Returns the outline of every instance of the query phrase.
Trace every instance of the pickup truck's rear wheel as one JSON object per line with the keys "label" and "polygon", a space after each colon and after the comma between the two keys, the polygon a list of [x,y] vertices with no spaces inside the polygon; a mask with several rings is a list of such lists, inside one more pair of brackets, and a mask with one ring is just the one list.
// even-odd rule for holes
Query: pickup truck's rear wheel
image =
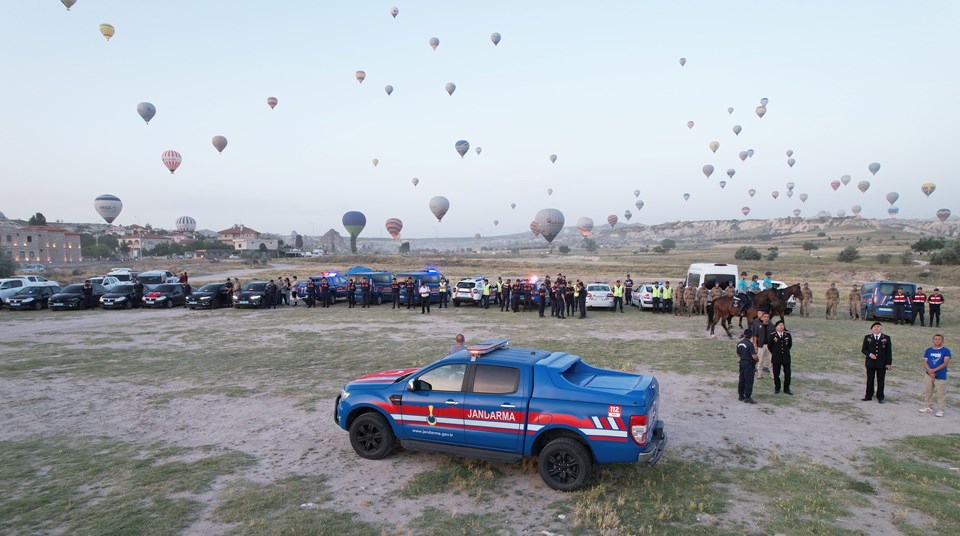
{"label": "pickup truck's rear wheel", "polygon": [[354,420],[349,429],[349,434],[351,445],[359,456],[369,459],[381,459],[390,454],[394,447],[395,437],[389,424],[384,417],[377,413],[367,413]]}
{"label": "pickup truck's rear wheel", "polygon": [[559,491],[575,491],[587,485],[593,473],[593,461],[589,452],[580,442],[569,438],[558,438],[547,444],[539,454],[538,467],[541,477],[548,486]]}

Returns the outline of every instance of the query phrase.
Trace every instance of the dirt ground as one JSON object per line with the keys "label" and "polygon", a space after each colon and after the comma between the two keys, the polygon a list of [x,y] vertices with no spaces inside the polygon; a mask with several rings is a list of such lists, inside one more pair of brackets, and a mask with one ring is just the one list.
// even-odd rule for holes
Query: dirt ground
{"label": "dirt ground", "polygon": [[[260,482],[270,482],[290,474],[327,474],[335,508],[355,512],[362,521],[402,525],[428,507],[463,513],[495,512],[517,500],[511,494],[475,504],[461,495],[440,494],[406,500],[396,493],[412,475],[434,468],[444,456],[399,451],[384,461],[368,461],[354,455],[346,434],[333,423],[333,399],[319,401],[314,412],[295,405],[290,397],[255,392],[244,397],[209,394],[173,398],[166,404],[155,404],[156,396],[194,387],[187,383],[142,384],[115,379],[52,375],[45,379],[0,377],[0,440],[18,440],[50,435],[105,436],[133,443],[159,442],[188,447],[211,445],[250,453],[260,462],[242,476]],[[807,458],[853,475],[860,452],[907,435],[960,433],[960,412],[950,407],[946,419],[919,414],[920,374],[905,373],[888,385],[888,403],[862,402],[862,379],[851,374],[828,375],[831,381],[845,388],[826,393],[806,391],[805,386],[826,376],[795,371],[793,389],[797,398],[815,397],[824,409],[810,412],[808,406],[738,403],[735,390],[736,373],[733,358],[721,369],[690,375],[638,368],[638,372],[655,373],[662,386],[661,410],[669,440],[663,465],[681,457],[709,459],[718,453],[744,448],[756,455],[761,466],[778,457],[784,460]],[[38,313],[30,318],[3,311],[0,321],[0,347],[12,352],[12,344],[26,340],[55,341],[96,330],[112,333],[135,333],[126,312]],[[569,529],[549,505],[570,496],[546,488],[536,473],[514,465],[496,464],[511,488],[522,490],[524,501],[532,506],[527,514],[518,516],[512,528],[518,534],[549,532],[561,535]],[[274,313],[252,311],[239,321],[235,310],[205,316],[205,329],[234,331],[269,319],[293,330],[310,328],[292,321],[304,311],[291,308]],[[898,533],[890,512],[879,497],[873,508],[857,509],[842,525],[871,534]],[[409,323],[409,337],[427,338],[456,331],[462,310],[452,309]],[[751,527],[753,507],[762,497],[736,496],[720,524],[743,523]],[[172,329],[189,327],[199,313],[172,315],[167,311],[134,311],[138,322],[164,322]],[[209,491],[207,509],[185,534],[213,535],[228,529],[209,516],[219,489]],[[622,337],[644,340],[666,339],[664,332],[639,330],[621,333]],[[703,338],[700,326],[672,334],[673,338]],[[772,380],[767,378],[756,381],[756,392],[772,392]],[[185,360],[191,358],[187,342],[173,343],[172,352],[183,351]],[[338,386],[316,379],[327,390]],[[375,329],[360,322],[357,329]]]}

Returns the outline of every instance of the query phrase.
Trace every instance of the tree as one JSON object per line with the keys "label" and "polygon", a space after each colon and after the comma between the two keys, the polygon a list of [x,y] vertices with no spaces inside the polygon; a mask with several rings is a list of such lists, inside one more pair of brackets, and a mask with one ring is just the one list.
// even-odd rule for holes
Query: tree
{"label": "tree", "polygon": [[665,252],[669,252],[671,250],[676,249],[677,246],[675,241],[671,239],[663,239],[660,244],[660,246]]}
{"label": "tree", "polygon": [[587,251],[591,253],[597,251],[598,247],[595,241],[589,238],[585,238],[583,242],[583,248]]}
{"label": "tree", "polygon": [[38,212],[36,214],[30,217],[28,221],[29,225],[37,225],[39,226],[46,225],[47,221],[45,217],[42,213]]}
{"label": "tree", "polygon": [[816,243],[811,241],[808,241],[803,243],[802,247],[804,251],[811,251],[818,250],[820,246]]}
{"label": "tree", "polygon": [[402,243],[401,244],[398,248],[399,253],[405,255],[410,253],[410,241],[406,241]]}
{"label": "tree", "polygon": [[848,246],[838,254],[837,259],[840,262],[845,262],[849,263],[854,261],[860,257],[859,251],[856,247],[851,245],[852,246]]}
{"label": "tree", "polygon": [[755,248],[751,246],[742,246],[736,250],[735,255],[735,259],[740,260],[762,260],[762,254]]}
{"label": "tree", "polygon": [[934,265],[960,265],[960,239],[955,239],[946,243],[944,248],[933,252],[930,256],[930,263]]}
{"label": "tree", "polygon": [[295,239],[295,247],[298,249],[302,249],[304,246],[303,236],[299,234],[296,234]]}
{"label": "tree", "polygon": [[17,268],[17,264],[13,259],[12,255],[6,254],[0,254],[0,277],[8,277],[12,275],[16,272]]}
{"label": "tree", "polygon": [[570,250],[569,246],[565,245],[560,245],[558,249],[559,253],[564,255],[569,254]]}
{"label": "tree", "polygon": [[930,252],[936,250],[943,249],[946,245],[946,240],[943,238],[926,237],[919,240],[910,246],[911,250],[919,253],[922,252]]}
{"label": "tree", "polygon": [[876,255],[877,260],[879,264],[884,265],[889,264],[892,257],[892,255],[888,253],[881,253]]}
{"label": "tree", "polygon": [[767,261],[774,261],[779,255],[779,251],[777,247],[770,247],[772,248],[768,248],[768,252],[765,258],[766,258]]}

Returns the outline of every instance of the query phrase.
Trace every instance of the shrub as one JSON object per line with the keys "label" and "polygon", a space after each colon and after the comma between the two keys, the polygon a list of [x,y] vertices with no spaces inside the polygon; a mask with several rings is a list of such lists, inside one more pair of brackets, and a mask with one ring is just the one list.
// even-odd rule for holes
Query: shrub
{"label": "shrub", "polygon": [[570,250],[569,246],[565,245],[560,245],[558,249],[559,253],[564,255],[569,254]]}
{"label": "shrub", "polygon": [[779,252],[778,249],[774,248],[770,248],[765,258],[766,258],[767,261],[773,261],[779,256]]}
{"label": "shrub", "polygon": [[878,263],[884,265],[889,264],[892,257],[892,255],[888,253],[881,253],[876,256]]}
{"label": "shrub", "polygon": [[960,239],[956,239],[947,243],[944,248],[933,252],[930,256],[930,263],[936,265],[960,265]]}
{"label": "shrub", "polygon": [[804,251],[809,251],[818,250],[820,246],[816,243],[811,241],[807,241],[802,244],[802,247]]}
{"label": "shrub", "polygon": [[826,237],[826,233],[822,231],[817,233],[817,237]]}
{"label": "shrub", "polygon": [[742,246],[736,250],[735,255],[735,259],[740,260],[762,260],[762,254],[755,248],[751,246]]}
{"label": "shrub", "polygon": [[913,264],[914,258],[912,251],[907,250],[900,255],[900,259],[902,264],[906,265]]}
{"label": "shrub", "polygon": [[14,261],[12,256],[3,254],[0,258],[0,277],[8,277],[14,274],[18,267],[17,263]]}
{"label": "shrub", "polygon": [[941,238],[926,237],[919,240],[910,246],[911,250],[918,252],[927,252],[942,249],[947,245],[945,239]]}
{"label": "shrub", "polygon": [[851,245],[852,246],[848,246],[837,255],[837,260],[841,262],[852,262],[859,258],[860,254],[857,248]]}

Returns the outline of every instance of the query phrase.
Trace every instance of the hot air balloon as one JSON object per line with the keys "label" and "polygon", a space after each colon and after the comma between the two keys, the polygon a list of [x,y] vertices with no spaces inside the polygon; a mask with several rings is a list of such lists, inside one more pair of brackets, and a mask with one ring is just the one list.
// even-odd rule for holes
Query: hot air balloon
{"label": "hot air balloon", "polygon": [[492,42],[495,46],[497,46],[501,40],[501,34],[495,32],[491,34],[490,38]]}
{"label": "hot air balloon", "polygon": [[788,191],[793,191],[795,187],[795,183],[793,182],[789,182],[785,184]]}
{"label": "hot air balloon", "polygon": [[401,231],[403,226],[403,222],[398,218],[390,218],[386,220],[385,226],[392,239],[396,239],[399,235]]}
{"label": "hot air balloon", "polygon": [[794,209],[793,212],[794,217],[799,217],[801,213],[801,210],[799,209]]}
{"label": "hot air balloon", "polygon": [[607,219],[607,221],[611,228],[612,228],[617,224],[618,220],[618,219],[616,215],[609,215]]}
{"label": "hot air balloon", "polygon": [[892,206],[899,198],[899,194],[896,192],[890,192],[886,194],[886,199]]}
{"label": "hot air balloon", "polygon": [[397,7],[393,7],[392,9],[391,7],[390,13],[393,18],[396,18],[399,12],[398,8]]}
{"label": "hot air balloon", "polygon": [[759,118],[762,118],[765,114],[767,110],[765,106],[761,105],[754,110]]}
{"label": "hot air balloon", "polygon": [[754,149],[748,149],[747,151],[748,157],[752,158],[752,155],[753,157],[755,153]]}
{"label": "hot air balloon", "polygon": [[195,219],[189,216],[181,216],[176,220],[175,225],[177,230],[184,233],[192,233],[196,230],[197,224]]}
{"label": "hot air balloon", "polygon": [[835,191],[837,191],[841,185],[841,182],[836,180],[835,180],[830,183],[831,188]]}
{"label": "hot air balloon", "polygon": [[551,163],[555,163],[557,160],[557,156],[556,154],[551,154],[549,157],[549,161],[550,159]]}
{"label": "hot air balloon", "polygon": [[735,134],[735,135],[739,135],[739,134],[742,130],[742,126],[740,125],[734,125],[732,129]]}
{"label": "hot air balloon", "polygon": [[735,169],[731,168],[726,171],[727,176],[732,179],[736,172]]}
{"label": "hot air balloon", "polygon": [[62,3],[66,8],[69,11],[72,6],[76,3],[76,0],[61,0]]}
{"label": "hot air balloon", "polygon": [[859,205],[855,205],[851,207],[851,212],[856,216],[857,216],[861,213],[862,209],[863,208]]}
{"label": "hot air balloon", "polygon": [[634,193],[635,197],[638,198],[641,192],[639,189],[635,189],[633,193]]}
{"label": "hot air balloon", "polygon": [[896,218],[896,217],[899,212],[899,208],[894,206],[892,206],[887,209],[888,215],[892,218]]}
{"label": "hot air balloon", "polygon": [[494,225],[497,226],[498,226],[499,222],[500,221],[496,219],[494,220],[493,221]]}
{"label": "hot air balloon", "polygon": [[475,239],[478,240],[481,238],[481,234],[480,233],[476,233],[474,236]]}
{"label": "hot air balloon", "polygon": [[429,202],[429,207],[431,211],[438,220],[440,222],[449,209],[450,205],[448,199],[442,196],[434,196]]}
{"label": "hot air balloon", "polygon": [[372,160],[372,164],[376,167],[377,167],[379,163],[379,159],[375,158],[373,159]]}
{"label": "hot air balloon", "polygon": [[180,165],[182,161],[182,156],[176,151],[172,150],[168,150],[163,152],[161,156],[163,163],[167,168],[172,175]]}
{"label": "hot air balloon", "polygon": [[456,85],[451,82],[449,82],[445,84],[445,89],[448,94],[448,95],[452,96],[452,95],[456,89]]}
{"label": "hot air balloon", "polygon": [[433,48],[431,49],[436,50],[439,45],[440,41],[437,37],[431,37],[429,40],[429,45]]}
{"label": "hot air balloon", "polygon": [[768,103],[769,102],[767,98],[762,98],[760,101],[760,102],[762,106],[766,106]]}
{"label": "hot air balloon", "polygon": [[796,162],[797,161],[793,158],[789,158],[787,161],[788,166],[792,168]]}
{"label": "hot air balloon", "polygon": [[550,243],[560,232],[563,228],[565,218],[560,210],[549,208],[538,211],[534,221],[536,222],[541,235]]}
{"label": "hot air balloon", "polygon": [[786,155],[788,158],[793,156],[794,152],[793,150],[789,150],[789,148],[786,152]]}
{"label": "hot air balloon", "polygon": [[224,150],[228,142],[224,136],[218,135],[212,138],[212,144],[218,151],[220,154]]}
{"label": "hot air balloon", "polygon": [[851,181],[851,176],[849,175],[842,175],[840,179],[841,183],[845,186]]}
{"label": "hot air balloon", "polygon": [[147,125],[149,122],[156,114],[156,109],[154,105],[148,102],[142,102],[137,105],[137,112]]}
{"label": "hot air balloon", "polygon": [[707,164],[702,167],[702,171],[708,180],[714,171],[714,166]]}
{"label": "hot air balloon", "polygon": [[475,151],[477,155],[481,154],[482,150],[482,148],[478,146],[475,149]]}
{"label": "hot air balloon", "polygon": [[726,181],[719,181],[719,184],[722,189],[725,188],[726,184],[727,184]]}
{"label": "hot air balloon", "polygon": [[355,76],[357,80],[361,85],[364,80],[367,74],[363,71],[359,70],[355,72]]}
{"label": "hot air balloon", "polygon": [[115,34],[115,28],[111,24],[103,23],[105,24],[100,24],[99,28],[101,33],[105,38],[108,42]]}
{"label": "hot air balloon", "polygon": [[688,129],[692,129],[694,126],[694,122],[692,121],[688,121],[686,124],[688,128]]}
{"label": "hot air balloon", "polygon": [[644,205],[644,201],[640,200],[637,200],[635,204],[636,208],[639,210],[641,210],[642,209]]}
{"label": "hot air balloon", "polygon": [[417,186],[419,182],[419,179],[417,178],[412,178],[411,181],[414,186]]}
{"label": "hot air balloon", "polygon": [[808,198],[808,194],[804,193],[802,193],[798,196],[802,203],[804,203]]}
{"label": "hot air balloon", "polygon": [[122,202],[118,197],[108,194],[104,194],[95,198],[94,205],[96,211],[109,225],[118,217],[122,210]]}
{"label": "hot air balloon", "polygon": [[865,180],[864,181],[860,181],[857,186],[859,190],[863,193],[865,193],[870,187],[870,182]]}
{"label": "hot air balloon", "polygon": [[876,175],[880,168],[881,167],[879,163],[874,162],[868,165],[868,169],[872,175]]}
{"label": "hot air balloon", "polygon": [[942,222],[944,222],[950,217],[951,213],[952,212],[948,209],[944,208],[945,209],[939,209],[936,213],[937,218]]}
{"label": "hot air balloon", "polygon": [[844,218],[846,214],[845,210],[841,209],[837,210],[836,214],[838,218]]}
{"label": "hot air balloon", "polygon": [[755,195],[756,191],[757,190],[750,188],[752,189],[749,189],[747,193],[748,193],[749,197],[751,197],[751,198]]}
{"label": "hot air balloon", "polygon": [[628,221],[632,218],[632,214],[631,211],[627,210],[624,213],[624,218]]}
{"label": "hot air balloon", "polygon": [[272,109],[274,109],[278,103],[278,99],[275,97],[268,97],[267,102],[268,106]]}
{"label": "hot air balloon", "polygon": [[529,228],[532,233],[536,237],[540,235],[540,232],[539,227],[536,221],[535,220],[530,223],[530,224]]}
{"label": "hot air balloon", "polygon": [[585,237],[591,233],[594,226],[594,223],[592,219],[588,217],[582,217],[577,220],[577,227],[579,232]]}
{"label": "hot air balloon", "polygon": [[390,96],[394,90],[394,87],[391,85],[386,85],[384,89],[387,95]]}
{"label": "hot air balloon", "polygon": [[715,154],[718,149],[720,145],[717,141],[713,141],[709,143],[709,147],[711,151]]}
{"label": "hot air balloon", "polygon": [[548,196],[551,196],[553,192],[553,190],[552,188],[548,188],[547,190]]}
{"label": "hot air balloon", "polygon": [[741,211],[744,216],[746,216],[748,215],[750,211],[750,207],[746,206],[745,206],[741,208]]}
{"label": "hot air balloon", "polygon": [[364,214],[358,211],[349,211],[344,214],[342,218],[342,223],[344,227],[350,235],[350,245],[352,253],[356,253],[356,238],[361,233],[365,226],[366,222],[366,218]]}
{"label": "hot air balloon", "polygon": [[686,60],[686,58],[682,57],[679,60],[681,67],[685,66]]}
{"label": "hot air balloon", "polygon": [[788,198],[792,198],[793,194],[794,194],[793,190],[788,190],[786,193],[786,194]]}
{"label": "hot air balloon", "polygon": [[772,199],[777,199],[779,196],[779,191],[773,191],[772,190],[771,195],[774,198]]}
{"label": "hot air balloon", "polygon": [[685,200],[683,201],[688,201],[690,197],[690,194],[688,193],[684,193],[682,196],[682,198]]}
{"label": "hot air balloon", "polygon": [[741,151],[738,155],[741,160],[741,161],[745,161],[748,156],[749,156],[747,151]]}
{"label": "hot air balloon", "polygon": [[928,198],[936,190],[936,184],[928,182],[921,185],[921,190]]}
{"label": "hot air balloon", "polygon": [[468,151],[470,147],[469,142],[465,140],[458,140],[455,144],[455,149],[462,159]]}
{"label": "hot air balloon", "polygon": [[728,114],[732,114],[734,110],[734,108],[732,107],[728,107],[727,110]]}
{"label": "hot air balloon", "polygon": [[516,207],[516,203],[511,203],[510,205],[511,209],[515,209]]}

